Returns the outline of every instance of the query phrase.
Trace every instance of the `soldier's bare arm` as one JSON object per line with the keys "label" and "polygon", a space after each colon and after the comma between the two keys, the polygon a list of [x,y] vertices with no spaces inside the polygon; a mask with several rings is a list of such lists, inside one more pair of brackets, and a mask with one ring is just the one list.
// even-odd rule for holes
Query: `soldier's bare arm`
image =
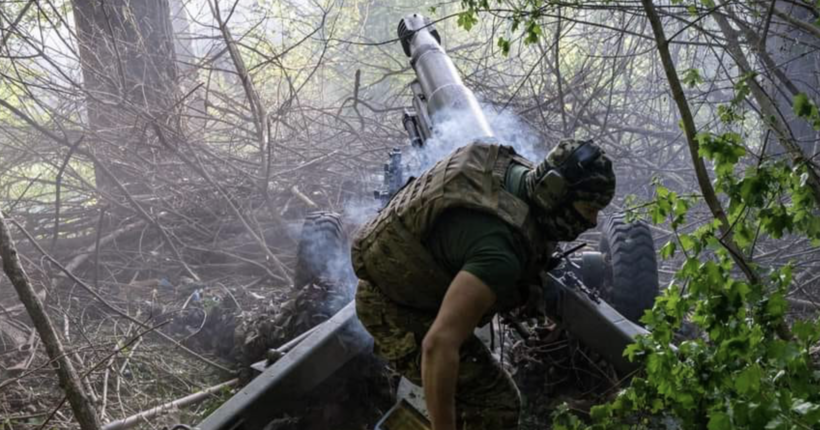
{"label": "soldier's bare arm", "polygon": [[496,298],[492,290],[477,277],[466,271],[461,271],[456,276],[448,288],[436,318],[424,339],[422,345],[422,380],[428,408],[432,420],[433,430],[456,430],[455,403],[454,399],[459,368],[459,350],[463,342],[471,335],[483,316],[495,302]]}

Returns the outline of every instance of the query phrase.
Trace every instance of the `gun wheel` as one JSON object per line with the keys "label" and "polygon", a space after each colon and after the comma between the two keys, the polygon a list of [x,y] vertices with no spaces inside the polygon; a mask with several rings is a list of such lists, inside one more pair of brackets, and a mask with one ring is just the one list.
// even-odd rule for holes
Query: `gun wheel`
{"label": "gun wheel", "polygon": [[624,215],[614,215],[608,219],[603,228],[599,246],[600,250],[604,255],[608,264],[603,291],[604,297],[623,315],[630,320],[637,323],[645,310],[650,309],[659,293],[659,282],[655,246],[650,230],[645,222],[639,221],[631,223],[627,222]]}
{"label": "gun wheel", "polygon": [[349,238],[343,227],[340,215],[334,212],[322,211],[316,211],[308,214],[304,222],[297,250],[297,258],[294,279],[294,288],[298,289],[309,283],[316,283],[320,280],[336,283],[348,281],[352,275],[352,267],[350,261],[350,253]]}

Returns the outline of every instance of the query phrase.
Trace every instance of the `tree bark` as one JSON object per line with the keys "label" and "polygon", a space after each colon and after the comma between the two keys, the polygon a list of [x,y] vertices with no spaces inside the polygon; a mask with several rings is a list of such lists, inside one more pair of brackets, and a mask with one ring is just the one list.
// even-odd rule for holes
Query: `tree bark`
{"label": "tree bark", "polygon": [[820,39],[820,27],[815,26],[810,23],[803,21],[794,18],[788,14],[776,8],[773,9],[773,14],[779,18],[791,24],[807,33],[812,35]]}
{"label": "tree bark", "polygon": [[[719,239],[733,260],[744,274],[750,283],[758,285],[761,281],[759,276],[752,268],[733,239],[732,226],[718,199],[707,173],[703,160],[699,154],[699,144],[696,138],[696,130],[695,123],[679,78],[670,55],[661,20],[654,8],[652,0],[641,0],[653,30],[661,60],[676,103],[679,109],[684,130],[695,169],[697,179],[705,200],[713,216],[720,221],[720,230],[723,236]],[[791,339],[792,335],[786,323],[782,323],[776,328],[778,336],[784,339]]]}
{"label": "tree bark", "polygon": [[[150,160],[161,156],[146,143],[145,123],[155,120],[165,123],[176,123],[180,118],[174,112],[177,87],[177,72],[172,25],[168,0],[71,0],[77,29],[79,51],[83,75],[83,86],[87,95],[88,122],[96,137],[92,145],[100,158],[113,161],[130,160],[140,157]],[[144,194],[144,173],[125,168],[117,168],[116,175],[131,193]],[[117,191],[104,175],[96,173],[97,185],[116,195]]]}
{"label": "tree bark", "polygon": [[759,283],[759,277],[751,268],[733,239],[730,222],[718,199],[707,172],[704,162],[699,153],[699,144],[696,138],[696,126],[685,94],[669,51],[669,45],[664,33],[663,26],[651,0],[641,0],[652,28],[657,43],[657,47],[672,94],[681,115],[681,119],[695,171],[697,180],[705,201],[713,216],[720,221],[720,229],[723,236],[722,241],[735,262],[750,282]]}
{"label": "tree bark", "polygon": [[[782,119],[780,113],[774,103],[754,77],[750,77],[747,82],[753,97],[760,108],[763,118],[763,122],[773,131],[781,145],[787,150],[795,166],[802,164],[806,165],[808,176],[808,182],[816,202],[820,205],[820,178],[814,164],[809,157],[806,157],[789,129]],[[717,13],[712,15],[729,43],[725,46],[738,66],[741,72],[745,74],[753,70],[741,48],[740,42],[737,34],[723,15]]]}
{"label": "tree bark", "polygon": [[[812,96],[820,84],[817,73],[818,67],[818,59],[813,47],[820,41],[820,29],[810,24],[818,17],[811,10],[796,3],[782,0],[771,0],[770,9],[772,16],[770,22],[771,32],[770,36],[764,28],[759,46],[771,54],[773,60],[794,84],[797,90]],[[784,121],[788,126],[797,143],[809,160],[813,160],[817,168],[817,156],[820,151],[820,133],[812,127],[809,121],[794,114],[792,97],[778,98],[776,104],[785,118]]]}
{"label": "tree bark", "polygon": [[94,406],[83,389],[81,381],[60,340],[39,298],[36,294],[20,262],[15,245],[2,213],[0,211],[0,256],[2,256],[3,268],[24,305],[46,349],[49,358],[58,364],[55,368],[60,385],[64,390],[75,417],[82,430],[99,430],[102,426]]}

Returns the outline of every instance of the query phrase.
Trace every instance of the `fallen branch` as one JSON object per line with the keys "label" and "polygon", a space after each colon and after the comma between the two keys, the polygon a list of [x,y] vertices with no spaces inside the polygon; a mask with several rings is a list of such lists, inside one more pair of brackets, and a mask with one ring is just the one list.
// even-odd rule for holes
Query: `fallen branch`
{"label": "fallen branch", "polygon": [[[37,249],[47,259],[64,273],[70,279],[76,283],[95,298],[107,308],[124,318],[135,323],[144,328],[151,328],[146,323],[137,319],[110,303],[97,293],[93,288],[83,281],[78,278],[43,249],[29,233],[17,221],[11,220]],[[191,350],[161,331],[155,332],[165,339],[171,342],[177,347],[181,349],[189,355],[209,365],[229,374],[234,374],[234,371],[216,363]]]}
{"label": "fallen branch", "polygon": [[13,285],[20,299],[25,306],[45,346],[49,357],[56,360],[59,365],[55,369],[61,386],[64,390],[75,417],[83,430],[96,430],[101,428],[101,423],[98,417],[94,406],[83,389],[81,381],[71,361],[67,358],[65,351],[56,331],[39,298],[36,294],[21,264],[12,238],[6,224],[2,213],[0,211],[0,252],[3,262],[3,269]]}
{"label": "fallen branch", "polygon": [[341,151],[335,150],[326,154],[319,156],[300,165],[293,168],[279,171],[271,174],[271,178],[276,177],[289,175],[301,169],[312,166],[335,155]]}
{"label": "fallen branch", "polygon": [[308,206],[313,209],[318,209],[318,205],[298,189],[299,188],[295,185],[291,187],[291,192],[304,203]]}
{"label": "fallen branch", "polygon": [[159,406],[153,408],[127,418],[109,423],[104,426],[102,430],[123,430],[128,429],[154,417],[165,411],[192,405],[202,402],[214,393],[237,384],[239,380],[236,378],[226,382],[210,387],[198,392]]}
{"label": "fallen branch", "polygon": [[194,152],[193,156],[193,160],[185,155],[168,141],[162,129],[158,124],[154,123],[153,127],[161,143],[167,148],[173,151],[180,159],[197,173],[208,183],[216,189],[219,194],[223,197],[228,206],[234,214],[240,221],[248,233],[264,253],[274,264],[282,276],[286,279],[288,283],[293,283],[291,278],[284,265],[280,260],[268,247],[265,243],[262,236],[251,227],[249,222],[230,197],[230,195],[211,176],[205,169],[200,160]]}
{"label": "fallen branch", "polygon": [[123,234],[144,226],[147,223],[143,220],[140,220],[120,228],[99,239],[97,242],[83,249],[79,250],[76,256],[65,265],[66,270],[73,272],[91,256],[94,254],[98,246],[103,246],[113,241]]}
{"label": "fallen branch", "polygon": [[[127,341],[121,346],[115,349],[100,361],[85,372],[82,376],[82,378],[86,378],[94,371],[104,363],[108,362],[108,360],[116,355],[136,341],[141,340],[143,336],[150,332],[158,329],[169,322],[165,321],[157,325],[150,327],[139,333]],[[66,397],[64,396],[39,427],[38,430],[43,430],[62,406],[66,400]]]}

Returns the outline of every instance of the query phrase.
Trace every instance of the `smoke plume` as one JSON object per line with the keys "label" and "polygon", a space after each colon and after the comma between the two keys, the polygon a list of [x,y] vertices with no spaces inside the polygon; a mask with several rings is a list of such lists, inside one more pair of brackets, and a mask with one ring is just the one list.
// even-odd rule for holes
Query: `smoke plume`
{"label": "smoke plume", "polygon": [[[466,116],[470,112],[463,111],[458,113],[448,112],[446,117],[436,122],[434,130],[434,136],[428,140],[423,148],[406,151],[405,159],[407,164],[406,173],[412,176],[416,176],[456,149],[472,143],[481,136],[474,130],[464,128],[464,123],[471,123]],[[509,111],[503,111],[492,105],[483,104],[482,109],[495,135],[495,139],[498,143],[511,146],[521,155],[537,164],[546,155],[547,149],[536,132],[513,113]]]}

